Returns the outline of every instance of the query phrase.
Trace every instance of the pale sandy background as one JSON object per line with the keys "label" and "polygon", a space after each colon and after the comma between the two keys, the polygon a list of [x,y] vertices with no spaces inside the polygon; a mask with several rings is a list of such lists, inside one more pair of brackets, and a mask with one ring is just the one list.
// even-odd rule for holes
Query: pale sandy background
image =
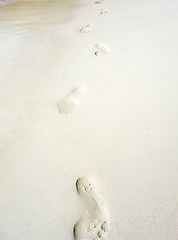
{"label": "pale sandy background", "polygon": [[[81,200],[75,188],[76,178],[88,176],[94,178],[107,205],[110,216],[111,226],[105,239],[172,240],[178,240],[178,207],[177,203],[178,193],[178,98],[178,0],[172,0],[110,0],[95,5],[95,1],[83,0],[82,1],[50,2],[34,1],[17,3],[0,9],[0,149],[0,240],[73,240],[73,226],[83,214],[85,205]],[[80,104],[72,114],[60,114],[57,105],[61,98],[66,97],[74,88],[84,86],[86,91],[80,96]],[[100,57],[94,55],[97,43],[102,43],[108,48],[108,53]],[[89,24],[93,24],[89,33],[83,34],[78,30]],[[99,14],[101,9],[107,9],[110,13],[103,15]]]}

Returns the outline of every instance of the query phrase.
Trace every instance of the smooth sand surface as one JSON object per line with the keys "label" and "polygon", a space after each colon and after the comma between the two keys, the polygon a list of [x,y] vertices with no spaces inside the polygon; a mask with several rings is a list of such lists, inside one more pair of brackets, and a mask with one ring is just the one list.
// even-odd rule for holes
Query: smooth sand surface
{"label": "smooth sand surface", "polygon": [[[178,73],[177,69],[178,55],[178,0],[138,0],[102,1],[96,4],[94,0],[61,2],[55,7],[49,4],[39,7],[39,12],[29,4],[25,9],[16,3],[0,9],[0,160],[0,240],[69,240],[74,239],[83,240],[88,230],[87,240],[100,239],[176,240],[178,235],[178,126]],[[82,191],[87,191],[84,200],[75,181],[80,178],[86,180],[86,184],[81,184]],[[71,98],[72,91],[79,88],[85,89],[82,94]],[[65,109],[73,109],[60,112],[60,102],[65,99]],[[94,193],[90,185],[94,183],[88,179],[93,179],[97,187]],[[78,229],[73,232],[81,223],[82,233]],[[104,203],[106,211],[102,210]],[[90,226],[88,220],[93,221]]]}

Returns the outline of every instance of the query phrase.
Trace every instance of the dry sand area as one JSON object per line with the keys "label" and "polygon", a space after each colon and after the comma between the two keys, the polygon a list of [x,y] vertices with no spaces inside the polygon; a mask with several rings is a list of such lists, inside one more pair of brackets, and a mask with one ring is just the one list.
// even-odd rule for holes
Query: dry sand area
{"label": "dry sand area", "polygon": [[0,240],[156,240],[178,240],[178,67],[178,0],[82,0],[72,1],[22,0],[7,4],[1,4],[0,11],[0,196]]}

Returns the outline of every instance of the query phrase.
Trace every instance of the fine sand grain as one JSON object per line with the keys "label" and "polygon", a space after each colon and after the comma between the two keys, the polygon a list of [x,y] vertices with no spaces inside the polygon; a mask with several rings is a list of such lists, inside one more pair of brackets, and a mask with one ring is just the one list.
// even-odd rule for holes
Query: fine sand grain
{"label": "fine sand grain", "polygon": [[177,205],[178,193],[178,100],[178,73],[177,69],[178,55],[178,0],[147,0],[93,1],[89,0],[75,1],[32,1],[18,1],[0,8],[0,139],[0,205],[1,209],[0,220],[0,240],[97,240],[101,239],[176,240],[178,235],[178,209]]}

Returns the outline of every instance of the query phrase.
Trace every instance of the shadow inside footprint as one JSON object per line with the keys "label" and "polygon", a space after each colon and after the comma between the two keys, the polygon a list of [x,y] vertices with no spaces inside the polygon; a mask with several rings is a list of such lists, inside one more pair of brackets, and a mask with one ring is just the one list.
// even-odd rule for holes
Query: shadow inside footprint
{"label": "shadow inside footprint", "polygon": [[109,11],[105,9],[102,9],[100,13],[101,14],[105,14],[109,13]]}
{"label": "shadow inside footprint", "polygon": [[87,26],[80,29],[79,31],[82,33],[86,33],[91,31],[91,25],[87,25]]}
{"label": "shadow inside footprint", "polygon": [[105,46],[101,44],[98,44],[94,46],[98,49],[95,53],[96,56],[102,56],[107,53],[107,50]]}

